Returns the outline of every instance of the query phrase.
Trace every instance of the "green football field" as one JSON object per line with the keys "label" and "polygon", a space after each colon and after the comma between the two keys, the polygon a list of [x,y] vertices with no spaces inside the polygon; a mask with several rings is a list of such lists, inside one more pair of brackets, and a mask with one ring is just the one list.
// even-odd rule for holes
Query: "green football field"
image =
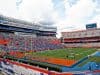
{"label": "green football field", "polygon": [[41,52],[36,52],[30,53],[33,55],[31,56],[40,57],[47,57],[56,58],[69,59],[79,60],[84,57],[90,55],[98,50],[94,48],[67,48],[65,49],[51,50],[39,51]]}

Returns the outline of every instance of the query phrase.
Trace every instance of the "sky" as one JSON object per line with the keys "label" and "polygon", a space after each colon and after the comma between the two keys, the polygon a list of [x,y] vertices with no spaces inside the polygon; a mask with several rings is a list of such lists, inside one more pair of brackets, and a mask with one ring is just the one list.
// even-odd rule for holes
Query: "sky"
{"label": "sky", "polygon": [[100,0],[0,0],[0,14],[7,16],[12,17],[19,19],[20,19],[43,25],[56,26],[57,28],[57,33],[58,33],[57,37],[60,37],[61,36],[60,32],[67,32],[72,31],[83,30],[85,29],[85,25],[88,24],[93,23],[97,23],[97,27],[100,28]]}

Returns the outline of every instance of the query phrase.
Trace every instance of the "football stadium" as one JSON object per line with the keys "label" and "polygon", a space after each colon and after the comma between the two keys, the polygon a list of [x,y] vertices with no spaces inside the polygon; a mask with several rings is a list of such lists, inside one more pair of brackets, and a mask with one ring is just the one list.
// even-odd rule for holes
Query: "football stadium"
{"label": "football stadium", "polygon": [[[62,32],[62,36],[60,39],[56,38],[56,34],[57,30],[56,27],[44,26],[37,25],[33,23],[28,22],[21,20],[16,19],[9,17],[5,17],[7,16],[0,15],[0,72],[1,72],[5,75],[100,75],[100,30],[99,28],[95,28],[96,25],[95,23],[93,24],[87,24],[90,26],[85,30],[69,32]],[[91,28],[91,25],[94,27],[94,28]]]}

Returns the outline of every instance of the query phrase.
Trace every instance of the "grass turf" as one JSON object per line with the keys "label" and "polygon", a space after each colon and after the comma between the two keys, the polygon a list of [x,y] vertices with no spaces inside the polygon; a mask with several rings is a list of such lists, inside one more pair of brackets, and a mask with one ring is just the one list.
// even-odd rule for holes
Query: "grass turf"
{"label": "grass turf", "polygon": [[31,53],[32,56],[41,57],[48,57],[55,58],[68,59],[80,60],[80,59],[93,53],[98,50],[94,49],[96,48],[68,48],[66,49],[51,50],[48,50],[39,52],[35,52]]}

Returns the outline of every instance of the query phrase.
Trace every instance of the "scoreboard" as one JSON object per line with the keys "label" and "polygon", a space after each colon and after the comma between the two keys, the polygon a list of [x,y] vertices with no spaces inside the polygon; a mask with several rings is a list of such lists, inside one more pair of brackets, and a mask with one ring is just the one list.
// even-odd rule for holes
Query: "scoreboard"
{"label": "scoreboard", "polygon": [[97,24],[95,23],[91,23],[93,24],[88,24],[86,25],[86,29],[93,29],[97,28]]}

